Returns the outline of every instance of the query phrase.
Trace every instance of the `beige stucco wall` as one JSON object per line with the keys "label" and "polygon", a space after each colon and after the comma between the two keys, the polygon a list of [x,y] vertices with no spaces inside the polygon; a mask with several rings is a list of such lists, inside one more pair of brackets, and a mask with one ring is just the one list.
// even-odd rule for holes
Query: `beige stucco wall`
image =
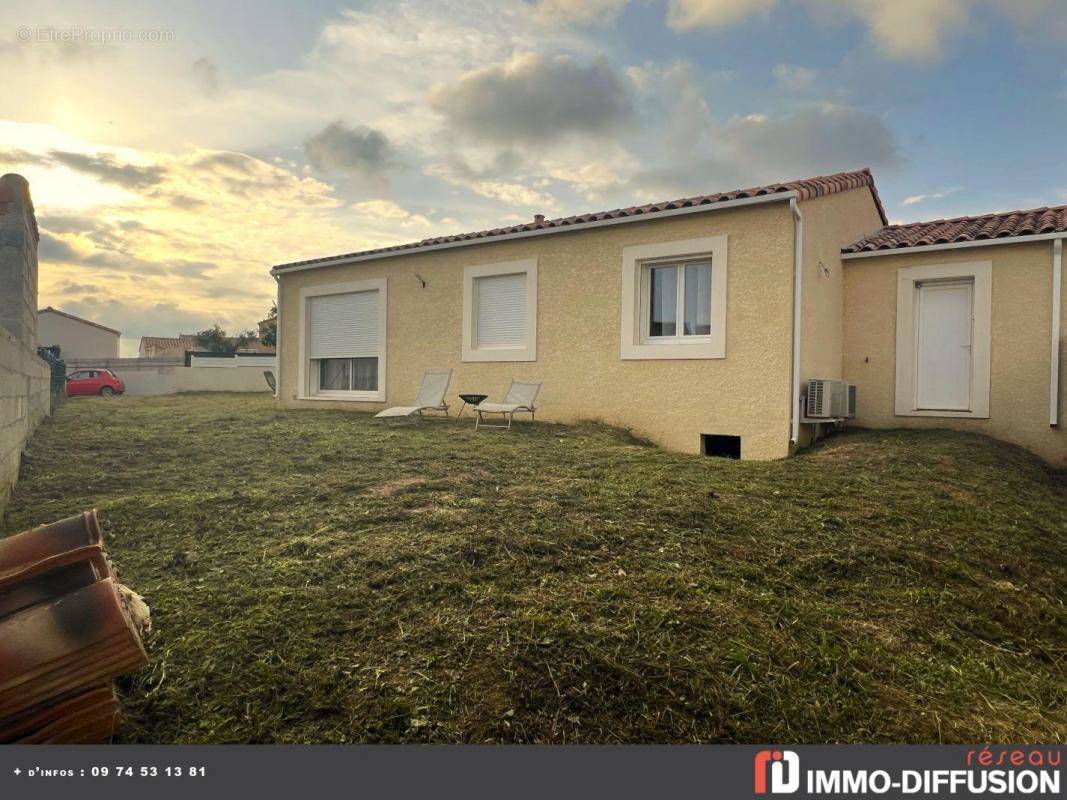
{"label": "beige stucco wall", "polygon": [[[803,254],[802,317],[800,375],[802,388],[812,378],[840,379],[843,373],[844,343],[844,263],[841,259],[841,248],[881,228],[883,223],[870,190],[866,187],[804,201],[799,204],[804,223]],[[820,426],[805,424],[801,426],[799,445],[807,446],[819,432]]]}
{"label": "beige stucco wall", "polygon": [[92,325],[85,324],[46,310],[38,314],[38,345],[43,346],[59,345],[62,359],[117,358],[119,354],[119,335]]}
{"label": "beige stucco wall", "polygon": [[841,378],[843,366],[844,340],[844,267],[841,258],[841,248],[882,227],[882,222],[870,191],[864,188],[802,201],[799,206],[804,219],[801,360],[800,376],[803,383],[812,378]]}
{"label": "beige stucco wall", "polygon": [[[790,390],[793,225],[787,201],[503,242],[497,242],[288,274],[281,276],[281,359],[279,404],[290,407],[332,407],[364,411],[412,402],[422,370],[432,367],[452,367],[456,370],[448,396],[454,403],[456,392],[484,392],[499,399],[512,377],[544,379],[538,419],[567,422],[592,418],[622,426],[671,449],[699,453],[701,433],[740,435],[743,458],[776,458],[788,455]],[[727,339],[724,360],[620,360],[621,250],[627,246],[717,235],[728,236]],[[299,291],[304,286],[388,277],[387,404],[297,400]],[[463,267],[528,258],[538,259],[537,362],[462,363],[461,359]],[[424,290],[414,275],[417,271],[429,284]]]}
{"label": "beige stucco wall", "polygon": [[[923,253],[881,256],[847,261],[845,269],[845,342],[844,377],[858,386],[859,402],[857,424],[865,426],[943,428],[972,431],[1020,444],[1055,464],[1067,466],[1067,394],[1061,369],[1060,428],[1049,427],[1049,409],[1052,242],[966,248]],[[990,416],[986,419],[895,416],[895,375],[897,272],[900,268],[968,261],[992,261],[991,361]],[[1067,282],[1064,283],[1061,312],[1067,311]],[[1067,319],[1063,319],[1060,328],[1067,333]],[[1060,340],[1061,365],[1066,357]]]}

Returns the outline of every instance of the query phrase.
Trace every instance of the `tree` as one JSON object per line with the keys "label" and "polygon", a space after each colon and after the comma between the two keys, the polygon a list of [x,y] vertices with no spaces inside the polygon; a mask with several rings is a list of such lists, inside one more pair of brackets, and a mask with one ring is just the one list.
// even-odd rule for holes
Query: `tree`
{"label": "tree", "polygon": [[260,339],[263,344],[270,347],[276,347],[277,339],[277,319],[278,311],[276,302],[273,303],[266,319],[260,323]]}
{"label": "tree", "polygon": [[234,341],[227,336],[225,331],[216,323],[212,328],[201,331],[196,334],[196,342],[199,349],[205,350],[211,353],[228,354],[232,354],[237,351]]}
{"label": "tree", "polygon": [[259,340],[259,336],[257,332],[250,329],[236,335],[231,341],[236,350],[240,350],[245,349]]}

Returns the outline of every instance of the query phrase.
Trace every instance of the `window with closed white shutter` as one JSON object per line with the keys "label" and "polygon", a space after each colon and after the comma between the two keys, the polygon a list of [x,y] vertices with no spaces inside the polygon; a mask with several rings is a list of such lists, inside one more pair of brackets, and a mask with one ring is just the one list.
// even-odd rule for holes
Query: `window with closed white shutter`
{"label": "window with closed white shutter", "polygon": [[310,358],[315,359],[377,357],[379,348],[378,291],[371,291],[313,297],[309,298],[310,332]]}
{"label": "window with closed white shutter", "polygon": [[335,395],[358,400],[384,400],[385,302],[385,280],[376,280],[309,288],[304,294],[305,353],[303,386],[310,395]]}
{"label": "window with closed white shutter", "polygon": [[464,276],[462,360],[467,361],[535,361],[537,330],[537,263],[535,259],[464,267]]}
{"label": "window with closed white shutter", "polygon": [[476,333],[476,346],[480,348],[515,347],[524,345],[526,330],[526,273],[475,278],[475,291],[477,308]]}

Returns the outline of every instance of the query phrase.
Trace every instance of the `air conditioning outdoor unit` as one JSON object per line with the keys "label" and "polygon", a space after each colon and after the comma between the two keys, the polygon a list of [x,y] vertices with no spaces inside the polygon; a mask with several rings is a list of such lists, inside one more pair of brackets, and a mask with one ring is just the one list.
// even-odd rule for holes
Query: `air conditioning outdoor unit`
{"label": "air conditioning outdoor unit", "polygon": [[839,419],[855,417],[856,412],[856,404],[857,396],[856,387],[845,381],[830,379],[810,379],[808,386],[805,415],[812,419]]}

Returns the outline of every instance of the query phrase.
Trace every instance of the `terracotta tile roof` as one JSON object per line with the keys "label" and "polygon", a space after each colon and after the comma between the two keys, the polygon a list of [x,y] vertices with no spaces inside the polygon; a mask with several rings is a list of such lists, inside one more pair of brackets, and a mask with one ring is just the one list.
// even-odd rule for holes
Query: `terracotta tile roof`
{"label": "terracotta tile roof", "polygon": [[182,334],[178,337],[163,337],[145,336],[141,337],[141,347],[154,347],[164,349],[176,349],[180,348],[189,349],[195,349],[196,345],[196,337],[193,335]]}
{"label": "terracotta tile roof", "polygon": [[52,313],[64,317],[77,322],[92,326],[117,335],[121,336],[121,332],[117,330],[110,328],[90,320],[84,319],[49,306],[39,310],[37,314]]}
{"label": "terracotta tile roof", "polygon": [[854,253],[889,250],[944,244],[1026,236],[1039,234],[1067,232],[1067,206],[1059,206],[1020,211],[1015,211],[888,226],[842,249],[842,253]]}
{"label": "terracotta tile roof", "polygon": [[481,240],[524,232],[559,228],[561,233],[570,226],[613,219],[647,215],[684,208],[708,205],[733,200],[795,191],[801,201],[853,189],[869,187],[883,223],[888,223],[869,168],[860,170],[731,191],[685,198],[675,200],[546,220],[539,215],[530,223],[461,234],[429,238],[416,242],[276,265],[275,270],[354,258],[390,254],[405,251],[414,251],[431,246]]}
{"label": "terracotta tile roof", "polygon": [[[163,337],[145,336],[141,337],[141,348],[153,347],[163,349],[182,349],[196,351],[200,350],[195,334],[179,334],[179,337]],[[259,339],[248,342],[239,352],[272,353],[276,352],[273,347],[264,344]],[[234,337],[228,337],[229,341],[234,341]]]}

